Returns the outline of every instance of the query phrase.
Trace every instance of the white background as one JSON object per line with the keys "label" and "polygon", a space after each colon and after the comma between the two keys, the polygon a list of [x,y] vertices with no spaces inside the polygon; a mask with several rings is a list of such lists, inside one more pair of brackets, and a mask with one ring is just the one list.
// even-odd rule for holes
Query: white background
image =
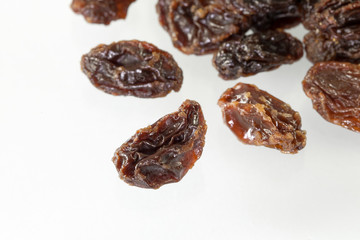
{"label": "white background", "polygon": [[[201,239],[287,240],[360,240],[360,135],[327,122],[314,111],[310,100],[303,93],[301,82],[311,64],[304,58],[295,64],[283,66],[277,70],[234,81],[225,81],[219,78],[211,63],[212,56],[186,56],[172,46],[169,36],[158,23],[154,0],[139,0],[130,7],[127,19],[114,22],[109,26],[89,24],[80,16],[74,14],[69,7],[71,1],[2,1],[0,19],[1,32],[0,45],[0,239],[8,240],[17,239],[77,239],[132,239],[182,240]],[[129,186],[119,179],[111,159],[114,151],[140,128],[147,126],[166,114],[176,111],[186,98],[198,101],[202,106],[208,125],[205,148],[202,156],[181,182],[164,186],[158,190],[141,189]],[[80,69],[80,57],[98,44],[131,39],[146,40],[171,53],[184,71],[184,81],[181,91],[159,99],[140,99],[133,97],[113,97],[94,88]],[[217,101],[221,93],[239,81],[254,84],[288,103],[301,114],[308,141],[306,148],[295,155],[286,155],[272,149],[242,145],[223,123]],[[289,31],[301,39],[306,32],[301,26]]]}

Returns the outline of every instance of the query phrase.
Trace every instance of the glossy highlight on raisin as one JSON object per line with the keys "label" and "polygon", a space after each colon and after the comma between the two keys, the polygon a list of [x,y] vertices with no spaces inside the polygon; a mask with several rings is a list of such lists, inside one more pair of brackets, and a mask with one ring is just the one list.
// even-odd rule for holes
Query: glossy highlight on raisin
{"label": "glossy highlight on raisin", "polygon": [[96,47],[82,57],[81,64],[82,70],[88,77],[93,85],[104,92],[114,95],[134,96],[144,98],[150,98],[163,97],[170,93],[172,90],[176,92],[180,90],[183,79],[182,71],[170,54],[159,49],[150,43],[134,40],[130,41],[122,41],[113,43],[109,45],[100,45]]}
{"label": "glossy highlight on raisin", "polygon": [[71,7],[75,13],[82,14],[87,22],[92,23],[103,24],[108,25],[111,21],[119,19],[124,19],[126,18],[128,7],[136,0],[73,0]]}
{"label": "glossy highlight on raisin", "polygon": [[133,136],[119,148],[116,151],[112,160],[114,163],[121,179],[127,183],[139,187],[156,189],[165,184],[177,182],[181,180],[188,171],[201,156],[205,142],[205,135],[207,130],[207,126],[199,103],[187,99],[180,107],[178,111],[167,115],[148,127],[138,130],[134,136]]}
{"label": "glossy highlight on raisin", "polygon": [[226,90],[219,99],[218,104],[221,108],[224,120],[227,125],[240,141],[246,144],[261,146],[277,149],[284,153],[296,153],[305,147],[306,143],[306,132],[301,129],[301,119],[300,114],[292,109],[289,105],[266,92],[259,89],[254,85],[239,83],[232,88]]}
{"label": "glossy highlight on raisin", "polygon": [[314,65],[307,74],[303,82],[303,88],[306,94],[312,101],[314,109],[326,120],[330,122],[341,126],[350,130],[360,132],[360,66],[355,64],[340,62],[322,62]]}
{"label": "glossy highlight on raisin", "polygon": [[219,71],[219,76],[226,80],[236,79],[242,76],[248,76],[256,74],[260,72],[273,70],[279,67],[283,64],[290,64],[300,59],[303,55],[303,47],[301,41],[300,41],[285,32],[270,30],[265,32],[257,32],[253,34],[245,36],[241,36],[225,42],[221,45],[218,51],[214,56],[213,61],[214,66]]}

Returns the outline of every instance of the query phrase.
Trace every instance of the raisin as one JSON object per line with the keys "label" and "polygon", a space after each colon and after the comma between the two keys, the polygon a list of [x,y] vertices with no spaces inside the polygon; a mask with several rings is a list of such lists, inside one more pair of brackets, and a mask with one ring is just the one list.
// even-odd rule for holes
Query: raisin
{"label": "raisin", "polygon": [[117,149],[112,159],[119,173],[120,178],[124,180],[128,184],[140,187],[157,189],[163,185],[169,183],[177,182],[181,180],[187,172],[201,156],[205,142],[205,136],[207,129],[206,123],[199,103],[194,101],[186,100],[180,107],[178,111],[165,116],[153,124],[145,128],[138,130],[134,136]]}
{"label": "raisin", "polygon": [[351,130],[360,132],[360,66],[355,64],[340,62],[322,62],[314,65],[307,74],[303,82],[303,87],[306,94],[311,99],[314,108],[325,120]]}
{"label": "raisin", "polygon": [[304,38],[305,48],[307,57],[310,61],[314,63],[333,60],[340,61],[346,61],[354,63],[360,63],[360,25],[357,27],[359,28],[358,33],[356,33],[342,29],[344,31],[342,37],[331,37],[327,34],[323,33],[319,31],[310,31]]}
{"label": "raisin", "polygon": [[224,42],[220,47],[218,51],[214,56],[213,61],[215,67],[219,72],[220,77],[227,79],[235,79],[241,76],[248,76],[256,74],[260,72],[272,70],[277,68],[284,64],[289,64],[300,59],[303,55],[303,47],[301,42],[287,33],[278,31],[269,30],[265,32],[257,32],[250,35],[237,37],[231,40]]}
{"label": "raisin", "polygon": [[312,2],[308,0],[308,9],[306,13],[305,11],[303,25],[311,31],[305,36],[304,41],[308,59],[314,63],[324,61],[348,61],[354,63],[360,63],[360,0],[320,0]]}
{"label": "raisin", "polygon": [[179,91],[181,87],[183,79],[182,71],[178,66],[172,56],[168,53],[159,49],[155,46],[146,42],[134,40],[130,41],[122,41],[106,45],[100,45],[91,50],[88,54],[83,55],[81,62],[82,70],[88,77],[93,85],[107,93],[115,95],[130,95],[143,98],[152,98],[165,96],[172,90]]}
{"label": "raisin", "polygon": [[136,0],[73,0],[71,7],[75,13],[82,14],[87,22],[92,23],[96,23],[108,25],[111,21],[119,19],[124,19],[126,18],[128,7]]}
{"label": "raisin", "polygon": [[227,125],[240,141],[246,144],[269,147],[277,149],[284,153],[296,153],[305,147],[306,143],[306,132],[301,129],[301,118],[299,113],[295,111],[287,104],[266,92],[259,89],[254,85],[239,83],[232,88],[227,89],[222,95],[217,104],[221,107],[224,120]]}
{"label": "raisin", "polygon": [[297,25],[301,22],[301,18],[300,9],[298,4],[298,0],[238,0],[243,2],[244,7],[248,9],[252,16],[252,22],[253,28],[261,30],[283,28],[288,28],[293,27]]}
{"label": "raisin", "polygon": [[223,0],[159,0],[157,6],[157,11],[159,15],[159,20],[164,29],[170,34],[174,46],[186,54],[195,54],[200,55],[214,52],[222,41],[227,38],[236,33],[243,33],[250,28],[250,24],[249,19],[245,16],[228,8],[226,4],[224,4]]}

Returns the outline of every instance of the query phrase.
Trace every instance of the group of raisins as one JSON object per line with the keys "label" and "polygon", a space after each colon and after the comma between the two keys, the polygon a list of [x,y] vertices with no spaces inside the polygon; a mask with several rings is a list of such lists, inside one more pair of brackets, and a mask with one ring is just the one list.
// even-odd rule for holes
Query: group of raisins
{"label": "group of raisins", "polygon": [[[307,96],[311,98],[315,110],[327,121],[360,133],[360,65],[360,22],[360,0],[158,0],[156,7],[162,27],[168,32],[175,47],[186,54],[214,54],[213,64],[218,71],[220,77],[226,80],[235,79],[275,69],[284,64],[290,64],[300,59],[303,55],[303,43],[283,30],[302,23],[310,31],[303,39],[308,59],[315,64],[308,72],[303,82],[303,88]],[[202,155],[207,127],[200,105],[196,101],[186,100],[180,107],[178,111],[167,115],[148,127],[138,130],[134,136],[116,150],[113,160],[121,179],[128,183],[139,187],[156,189],[165,184],[179,181]],[[147,42],[134,40],[116,42],[109,45],[99,45],[83,56],[81,62],[81,68],[94,86],[109,94],[147,98],[164,97],[172,91],[179,91],[183,81],[182,71],[170,54]],[[296,153],[306,146],[306,132],[301,129],[301,118],[299,113],[295,111],[286,103],[251,84],[239,83],[224,92],[218,102],[226,124],[243,143],[274,148],[284,153]],[[83,15],[88,22],[107,24],[114,20],[126,17],[128,7],[136,0],[73,0],[71,7],[75,12]]]}

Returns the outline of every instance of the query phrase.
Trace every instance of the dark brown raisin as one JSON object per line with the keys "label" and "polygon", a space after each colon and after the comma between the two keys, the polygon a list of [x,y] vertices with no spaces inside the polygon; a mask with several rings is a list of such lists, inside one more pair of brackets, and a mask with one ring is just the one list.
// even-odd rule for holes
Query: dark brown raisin
{"label": "dark brown raisin", "polygon": [[303,82],[303,87],[306,94],[312,101],[314,109],[326,120],[333,123],[354,131],[360,132],[360,66],[355,64],[339,62],[322,62],[314,65],[307,74]]}
{"label": "dark brown raisin", "polygon": [[126,17],[128,8],[132,2],[136,0],[73,0],[71,7],[75,13],[82,14],[87,22],[92,23],[96,23],[108,25],[111,21],[119,19],[125,19]]}
{"label": "dark brown raisin", "polygon": [[304,41],[306,48],[307,56],[309,60],[315,63],[317,62],[334,60],[337,61],[348,61],[354,63],[360,63],[360,0],[319,0],[309,4],[308,12],[304,14],[305,18],[303,23],[305,27],[311,30],[305,37]]}
{"label": "dark brown raisin", "polygon": [[347,29],[341,29],[344,30],[342,37],[330,36],[320,31],[311,31],[304,37],[304,41],[305,45],[306,55],[309,60],[314,63],[333,60],[340,61],[346,61],[354,63],[360,63],[360,24],[359,26],[358,33],[347,31]]}
{"label": "dark brown raisin", "polygon": [[153,124],[145,128],[138,130],[133,137],[116,150],[113,161],[119,173],[120,178],[124,180],[128,184],[140,187],[157,189],[163,185],[169,183],[177,182],[181,180],[187,172],[201,156],[205,142],[205,136],[207,128],[200,105],[194,101],[186,100],[180,107],[178,111],[165,116]]}
{"label": "dark brown raisin", "polygon": [[218,51],[214,56],[213,61],[214,65],[219,72],[220,77],[224,79],[235,79],[241,76],[248,76],[256,74],[260,72],[272,70],[277,68],[284,64],[289,64],[300,59],[303,55],[303,47],[301,41],[284,32],[270,30],[265,32],[257,32],[253,34],[245,36],[241,36],[236,39],[224,42],[220,47]]}
{"label": "dark brown raisin", "polygon": [[102,90],[107,93],[115,95],[130,95],[143,98],[152,98],[165,96],[173,90],[177,92],[181,87],[183,79],[182,71],[178,66],[172,56],[168,53],[159,49],[155,46],[146,42],[133,40],[131,41],[122,41],[106,45],[100,45],[91,50],[88,54],[83,55],[81,62],[82,70],[88,77],[94,86]]}
{"label": "dark brown raisin", "polygon": [[299,7],[298,0],[237,0],[243,2],[244,7],[248,9],[251,14],[252,18],[252,27],[261,30],[283,28],[288,28],[293,27],[297,25],[301,22],[301,16]]}
{"label": "dark brown raisin", "polygon": [[237,12],[229,9],[225,3],[221,0],[159,0],[157,6],[157,11],[159,15],[159,21],[166,31],[168,31],[172,39],[174,46],[186,54],[195,54],[200,55],[214,52],[222,41],[227,38],[236,33],[243,33],[251,27],[248,18]]}
{"label": "dark brown raisin", "polygon": [[221,107],[224,120],[227,125],[240,141],[246,144],[264,146],[277,149],[284,153],[296,153],[305,147],[306,143],[306,132],[301,129],[301,119],[300,114],[292,109],[289,105],[266,92],[259,89],[254,85],[239,83],[232,88],[227,89],[222,95],[218,102],[219,106]]}

